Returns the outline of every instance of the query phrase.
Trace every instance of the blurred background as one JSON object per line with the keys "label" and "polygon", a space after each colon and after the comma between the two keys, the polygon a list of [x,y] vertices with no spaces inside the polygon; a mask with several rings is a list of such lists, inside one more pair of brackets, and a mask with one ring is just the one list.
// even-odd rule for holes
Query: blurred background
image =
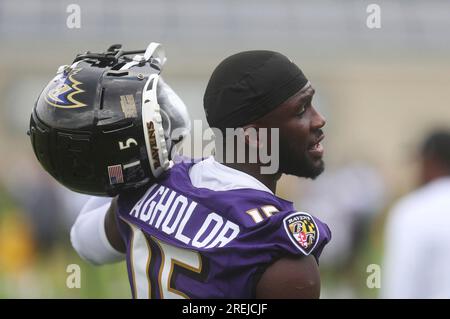
{"label": "blurred background", "polygon": [[[164,44],[168,61],[162,74],[188,106],[192,120],[199,119],[206,125],[202,104],[203,93],[212,70],[221,60],[230,54],[249,49],[268,49],[284,53],[300,66],[316,88],[315,106],[327,117],[325,146],[327,171],[314,182],[283,176],[277,194],[295,202],[297,207],[320,217],[333,230],[333,240],[322,255],[322,298],[377,298],[380,289],[367,286],[367,265],[383,263],[383,241],[385,222],[390,208],[397,199],[415,188],[418,182],[417,147],[427,133],[438,127],[448,128],[450,123],[450,1],[441,0],[367,1],[233,0],[199,1],[163,0],[122,1],[0,0],[0,298],[131,298],[125,263],[97,267],[86,264],[74,253],[69,240],[69,230],[87,197],[69,191],[53,181],[36,160],[26,133],[31,110],[39,93],[54,75],[58,66],[71,63],[76,54],[87,51],[102,52],[115,43],[121,43],[125,49],[144,49],[151,41]],[[70,289],[66,285],[69,264],[79,264],[81,269],[81,288]],[[381,8],[381,28],[369,28],[366,22],[371,13],[366,10],[372,2]],[[81,28],[68,28],[67,20],[71,13],[66,11],[70,4],[77,4],[81,10]]]}

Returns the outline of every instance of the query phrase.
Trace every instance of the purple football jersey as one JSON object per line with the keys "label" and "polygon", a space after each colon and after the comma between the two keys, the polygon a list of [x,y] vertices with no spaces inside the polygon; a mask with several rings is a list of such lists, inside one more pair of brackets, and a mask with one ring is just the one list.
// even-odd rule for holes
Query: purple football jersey
{"label": "purple football jersey", "polygon": [[118,225],[127,246],[127,266],[133,298],[254,298],[256,285],[261,275],[268,266],[282,256],[299,256],[312,254],[317,260],[324,246],[332,238],[328,226],[307,213],[295,211],[292,203],[265,191],[245,188],[222,191],[194,187],[191,182],[189,171],[193,163],[180,163],[175,165],[156,183],[147,188],[130,193],[120,194],[118,202]]}

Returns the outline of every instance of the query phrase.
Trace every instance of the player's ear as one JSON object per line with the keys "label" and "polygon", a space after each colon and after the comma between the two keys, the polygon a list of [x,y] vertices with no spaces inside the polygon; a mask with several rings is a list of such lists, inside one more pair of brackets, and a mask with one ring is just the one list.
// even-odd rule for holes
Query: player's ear
{"label": "player's ear", "polygon": [[259,131],[257,126],[253,124],[250,124],[243,127],[244,133],[245,143],[251,147],[251,148],[260,149],[264,146],[263,139],[261,139],[259,135]]}

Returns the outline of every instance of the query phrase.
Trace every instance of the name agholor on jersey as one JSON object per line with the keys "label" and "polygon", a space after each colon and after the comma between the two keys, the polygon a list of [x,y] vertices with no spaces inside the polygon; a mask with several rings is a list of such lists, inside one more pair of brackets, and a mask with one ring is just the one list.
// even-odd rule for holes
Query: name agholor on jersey
{"label": "name agholor on jersey", "polygon": [[196,248],[201,248],[208,249],[225,246],[239,235],[240,229],[238,225],[213,212],[209,213],[205,218],[200,228],[192,238],[183,233],[186,225],[189,221],[195,208],[197,207],[198,203],[182,195],[167,187],[155,183],[136,204],[130,212],[130,215],[161,231],[166,234],[171,236],[187,245],[190,245]]}
{"label": "name agholor on jersey", "polygon": [[[282,199],[269,192],[251,187],[227,188],[194,186],[191,179],[196,177],[193,162],[181,162],[176,164],[158,180],[156,184],[120,194],[118,201],[117,219],[119,230],[127,248],[127,267],[133,298],[254,298],[259,275],[272,262],[284,256],[302,256],[311,254],[318,258],[323,248],[332,236],[328,227],[315,217],[304,212],[296,211],[291,202]],[[213,176],[206,176],[215,172],[210,167],[204,167],[199,172],[208,180],[223,181],[228,184],[236,179],[234,171],[227,175],[217,171]]]}

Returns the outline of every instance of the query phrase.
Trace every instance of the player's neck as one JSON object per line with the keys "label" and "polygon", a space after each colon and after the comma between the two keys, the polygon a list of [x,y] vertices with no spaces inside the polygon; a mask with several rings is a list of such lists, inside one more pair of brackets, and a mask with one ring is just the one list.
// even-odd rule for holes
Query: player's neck
{"label": "player's neck", "polygon": [[258,164],[238,163],[222,163],[229,167],[243,172],[255,178],[262,183],[268,188],[275,194],[276,190],[277,183],[282,174],[261,174],[261,168]]}

